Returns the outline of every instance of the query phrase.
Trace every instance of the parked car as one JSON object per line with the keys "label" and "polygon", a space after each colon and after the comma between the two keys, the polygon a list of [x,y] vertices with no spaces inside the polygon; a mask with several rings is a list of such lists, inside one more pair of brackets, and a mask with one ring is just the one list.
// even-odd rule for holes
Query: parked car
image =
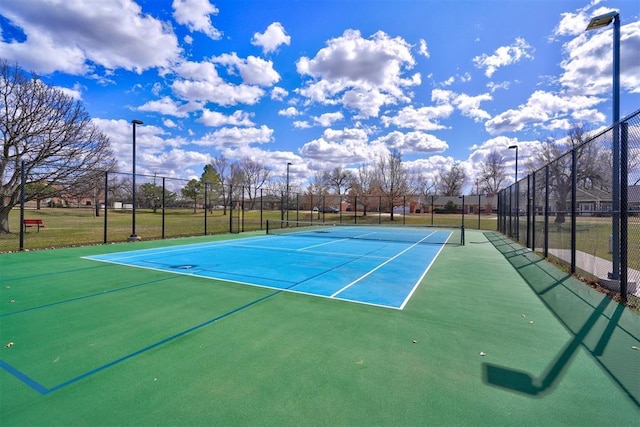
{"label": "parked car", "polygon": [[333,207],[325,207],[323,211],[323,212],[328,213],[337,213],[340,211],[337,208]]}

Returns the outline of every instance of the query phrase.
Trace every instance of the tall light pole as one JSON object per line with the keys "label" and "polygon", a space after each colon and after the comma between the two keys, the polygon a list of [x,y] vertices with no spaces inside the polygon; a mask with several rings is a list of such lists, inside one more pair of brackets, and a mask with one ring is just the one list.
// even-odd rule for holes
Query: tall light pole
{"label": "tall light pole", "polygon": [[141,240],[139,236],[137,236],[136,231],[136,125],[141,125],[144,123],[142,121],[135,119],[131,121],[133,129],[133,147],[132,168],[133,172],[132,185],[132,197],[133,195],[132,204],[132,233],[128,239],[130,241],[136,241]]}
{"label": "tall light pole", "polygon": [[518,173],[518,145],[511,145],[507,148],[511,149],[515,149],[515,180],[516,198],[515,202],[516,212],[516,233],[515,233],[517,242],[519,239],[519,218],[520,214],[519,209],[519,196]]}
{"label": "tall light pole", "polygon": [[290,166],[293,164],[289,161],[286,166],[286,219],[288,222],[289,218],[289,200],[290,194],[289,196],[290,186]]}
{"label": "tall light pole", "polygon": [[612,153],[613,157],[612,184],[612,257],[613,271],[609,273],[609,279],[615,280],[619,279],[619,233],[620,225],[619,223],[620,199],[620,137],[619,129],[620,109],[620,17],[618,12],[614,11],[592,18],[585,31],[588,31],[606,27],[613,22],[613,114],[613,140]]}

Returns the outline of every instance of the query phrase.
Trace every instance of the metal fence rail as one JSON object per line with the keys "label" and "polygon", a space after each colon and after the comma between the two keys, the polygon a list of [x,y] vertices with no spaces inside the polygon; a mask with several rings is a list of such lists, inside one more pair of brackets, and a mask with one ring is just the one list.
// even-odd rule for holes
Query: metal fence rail
{"label": "metal fence rail", "polygon": [[[622,298],[626,299],[629,293],[637,293],[640,279],[640,182],[640,110],[620,121],[619,126],[613,126],[531,173],[498,194],[498,230],[529,248],[541,252],[546,257],[552,257],[567,265],[572,273],[578,272],[597,279],[608,288],[619,291]],[[613,154],[614,133],[619,130],[620,170],[615,172]]]}

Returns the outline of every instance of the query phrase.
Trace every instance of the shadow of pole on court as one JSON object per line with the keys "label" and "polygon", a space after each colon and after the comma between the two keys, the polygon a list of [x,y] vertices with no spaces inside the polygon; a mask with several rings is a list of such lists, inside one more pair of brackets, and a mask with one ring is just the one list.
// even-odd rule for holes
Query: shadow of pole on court
{"label": "shadow of pole on court", "polygon": [[[622,351],[627,350],[628,346],[620,347],[621,341],[617,340],[613,352],[605,352],[614,334],[621,334],[632,348],[640,342],[633,326],[635,322],[625,319],[626,310],[624,306],[613,301],[607,296],[594,292],[584,292],[578,280],[560,270],[552,272],[552,266],[545,262],[532,262],[536,259],[543,259],[532,251],[523,251],[521,247],[498,233],[485,233],[486,237],[517,271],[538,297],[574,337],[555,358],[538,379],[529,373],[491,364],[483,364],[483,379],[486,384],[533,396],[539,396],[549,391],[556,385],[580,346],[590,353],[603,369],[621,388],[636,405],[640,406],[640,373],[632,368],[633,358],[625,360]],[[591,333],[589,343],[595,335],[599,341],[591,349],[584,339]],[[578,331],[573,326],[579,317],[587,317]],[[605,311],[610,304],[615,304],[612,313],[606,314]],[[583,303],[582,309],[574,305],[575,301]],[[560,295],[564,290],[569,291],[564,296]]]}
{"label": "shadow of pole on court", "polygon": [[[527,373],[487,363],[483,364],[483,380],[488,384],[534,396],[541,395],[550,390],[555,386],[586,337],[611,301],[608,297],[604,297],[598,306],[580,329],[547,368],[540,378],[535,378]],[[614,329],[615,323],[612,327],[607,327],[601,339],[607,341]],[[612,317],[610,323],[617,322]],[[604,337],[608,333],[609,337]]]}

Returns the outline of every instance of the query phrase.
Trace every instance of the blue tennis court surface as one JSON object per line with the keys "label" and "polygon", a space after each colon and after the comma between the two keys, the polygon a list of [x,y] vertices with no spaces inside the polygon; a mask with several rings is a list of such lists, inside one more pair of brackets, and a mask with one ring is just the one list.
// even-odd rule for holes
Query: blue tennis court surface
{"label": "blue tennis court surface", "polygon": [[[428,242],[446,242],[451,232],[442,230],[411,231],[415,236],[415,242],[351,238],[332,238],[303,235],[271,235],[225,241],[125,252],[86,257],[93,260],[214,279],[378,306],[399,309],[404,307],[441,250],[444,244]],[[378,232],[375,228],[370,231],[358,226],[358,233],[363,236],[370,236]]]}

